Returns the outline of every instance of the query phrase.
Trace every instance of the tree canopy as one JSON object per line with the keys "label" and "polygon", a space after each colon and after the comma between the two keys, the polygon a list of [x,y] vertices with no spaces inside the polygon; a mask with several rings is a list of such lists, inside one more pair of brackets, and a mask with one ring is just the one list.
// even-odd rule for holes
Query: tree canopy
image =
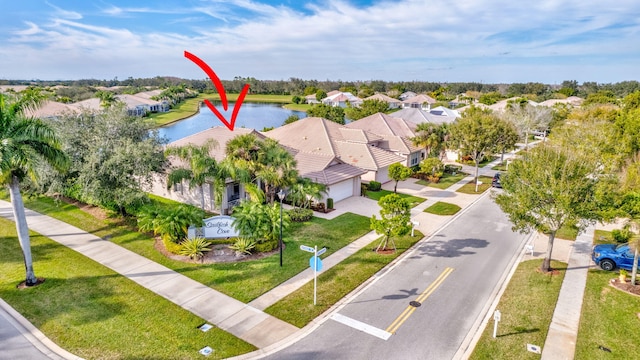
{"label": "tree canopy", "polygon": [[306,112],[309,117],[317,117],[324,118],[331,121],[344,125],[345,123],[345,115],[344,111],[341,107],[337,107],[331,106],[324,104],[316,104]]}
{"label": "tree canopy", "polygon": [[378,202],[381,208],[380,213],[380,220],[374,214],[371,219],[370,228],[378,233],[384,236],[376,250],[383,249],[388,249],[389,241],[391,241],[395,251],[395,242],[393,242],[392,237],[406,235],[411,230],[410,219],[410,212],[411,206],[409,202],[401,197],[397,194],[390,194],[380,198]]}

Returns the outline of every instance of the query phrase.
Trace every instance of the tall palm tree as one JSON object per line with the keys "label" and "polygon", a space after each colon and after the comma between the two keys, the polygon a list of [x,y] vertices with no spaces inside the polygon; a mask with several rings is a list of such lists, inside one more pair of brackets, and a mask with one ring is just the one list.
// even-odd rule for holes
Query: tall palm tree
{"label": "tall palm tree", "polygon": [[168,175],[167,188],[169,189],[175,184],[181,183],[184,180],[188,180],[190,189],[196,186],[200,187],[201,203],[201,208],[204,210],[205,205],[204,200],[204,185],[208,179],[215,179],[218,175],[218,168],[216,160],[210,154],[213,147],[217,146],[216,140],[209,140],[200,146],[192,145],[193,144],[179,147],[168,147],[165,151],[166,156],[175,156],[181,160],[188,162],[188,166],[179,167],[172,170]]}
{"label": "tall palm tree", "polygon": [[36,167],[43,160],[59,171],[64,171],[70,163],[68,157],[61,149],[61,145],[52,128],[40,120],[26,116],[24,111],[36,108],[41,98],[38,92],[29,91],[20,96],[7,95],[0,93],[0,184],[8,187],[18,234],[18,238],[22,249],[26,272],[25,286],[32,286],[38,283],[33,268],[29,232],[20,187],[21,181],[28,177],[35,181],[37,180]]}

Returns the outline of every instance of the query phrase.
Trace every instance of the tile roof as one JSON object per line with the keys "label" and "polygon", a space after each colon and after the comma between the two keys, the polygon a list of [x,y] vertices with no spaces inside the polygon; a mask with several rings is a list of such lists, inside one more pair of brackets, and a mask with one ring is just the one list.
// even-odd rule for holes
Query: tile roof
{"label": "tile roof", "polygon": [[384,94],[379,93],[368,97],[363,100],[378,100],[383,101],[389,103],[401,104],[403,102],[399,100],[388,96]]}
{"label": "tile roof", "polygon": [[263,134],[276,140],[281,144],[298,150],[305,153],[333,156],[348,164],[360,167],[369,170],[377,170],[392,163],[403,161],[402,157],[386,150],[374,146],[385,138],[362,129],[349,128],[322,118],[302,118],[295,122],[272,130]]}
{"label": "tile roof", "polygon": [[62,115],[74,113],[78,113],[80,111],[75,107],[71,105],[53,101],[46,101],[41,104],[41,106],[34,110],[28,110],[26,113],[27,116],[31,116],[37,118],[47,118],[54,117]]}
{"label": "tile roof", "polygon": [[423,94],[418,94],[418,95],[408,98],[402,101],[403,103],[408,104],[416,103],[418,104],[422,104],[426,103],[431,104],[437,102],[435,99],[427,95]]}
{"label": "tile roof", "polygon": [[427,122],[437,124],[447,123],[451,123],[455,121],[456,117],[442,115],[438,115],[432,114],[428,111],[423,110],[418,108],[404,108],[400,110],[392,113],[394,117],[397,117],[416,124]]}
{"label": "tile roof", "polygon": [[215,158],[218,161],[222,161],[226,156],[226,143],[238,135],[252,134],[256,135],[259,139],[264,139],[265,136],[253,129],[243,128],[236,128],[232,131],[225,127],[221,126],[216,126],[175,141],[168,144],[167,146],[184,146],[189,144],[200,145],[204,144],[207,140],[212,139],[216,140],[218,144],[211,152],[211,156]]}
{"label": "tile roof", "polygon": [[393,115],[389,115],[384,113],[378,112],[378,113],[368,116],[356,121],[351,122],[345,126],[348,128],[365,130],[378,135],[385,136],[391,135],[409,137],[415,136],[415,130],[417,125],[414,123],[405,121],[404,119],[397,117]]}

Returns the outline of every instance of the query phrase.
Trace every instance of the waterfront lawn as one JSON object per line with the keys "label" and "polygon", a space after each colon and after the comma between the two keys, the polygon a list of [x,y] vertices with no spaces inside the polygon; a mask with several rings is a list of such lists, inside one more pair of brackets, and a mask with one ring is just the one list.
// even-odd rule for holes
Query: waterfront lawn
{"label": "waterfront lawn", "polygon": [[[537,259],[520,263],[501,298],[497,308],[501,313],[501,319],[498,325],[497,338],[493,338],[494,323],[492,318],[487,324],[472,354],[469,359],[540,359],[540,355],[526,351],[527,343],[543,347],[553,315],[560,289],[566,270],[566,264],[560,262],[552,261],[551,266],[560,272],[556,275],[543,274],[535,270],[540,266],[541,260]],[[576,359],[590,359],[593,357],[583,357],[577,356]]]}
{"label": "waterfront lawn", "polygon": [[199,110],[198,106],[206,97],[203,95],[199,95],[198,97],[186,99],[186,100],[177,105],[168,112],[160,113],[153,113],[149,115],[149,119],[155,127],[166,125],[192,116],[196,114]]}
{"label": "waterfront lawn", "polygon": [[343,214],[331,220],[316,218],[304,223],[294,223],[282,234],[286,246],[283,252],[284,266],[279,267],[279,255],[277,251],[262,259],[242,262],[210,264],[188,263],[168,259],[153,247],[154,240],[152,236],[135,231],[133,227],[118,219],[98,219],[74,206],[61,202],[57,203],[49,197],[42,197],[25,198],[25,207],[53,217],[113,242],[215,289],[244,302],[249,302],[300,272],[308,267],[308,254],[299,249],[300,244],[310,246],[327,247],[327,255],[347,245],[370,231],[370,218],[350,213]]}
{"label": "waterfront lawn", "polygon": [[[382,189],[378,191],[373,191],[367,190],[366,196],[372,200],[379,201],[381,197],[388,195],[394,192]],[[427,199],[401,193],[397,193],[400,197],[405,199],[409,201],[412,208],[423,202],[427,200]]]}
{"label": "waterfront lawn", "polygon": [[[637,330],[638,324],[638,310],[640,306],[640,297],[635,296],[618,290],[609,285],[610,280],[617,277],[616,273],[591,268],[588,273],[577,339],[575,357],[577,359],[626,359],[637,358],[640,348],[640,334]],[[605,348],[611,351],[602,350]]]}
{"label": "waterfront lawn", "polygon": [[377,239],[354,254],[318,276],[317,281],[317,305],[313,305],[313,281],[309,282],[302,287],[266,309],[265,312],[273,315],[298,327],[303,327],[332,306],[407,250],[423,237],[423,234],[416,230],[413,238],[410,234],[395,239],[397,251],[392,254],[378,254],[374,250],[381,240]]}
{"label": "waterfront lawn", "polygon": [[7,302],[57,344],[76,355],[88,359],[201,359],[200,349],[209,344],[215,350],[211,357],[217,360],[253,351],[255,347],[215,327],[206,333],[197,329],[204,320],[76,252],[45,237],[31,232],[31,242],[36,276],[45,278],[45,282],[37,287],[17,290],[16,285],[24,279],[25,273],[22,255],[13,222],[0,217],[0,297]]}
{"label": "waterfront lawn", "polygon": [[[288,104],[292,102],[292,95],[284,95],[262,94],[247,94],[245,97],[244,102],[265,103],[271,103]],[[220,101],[220,96],[216,93],[211,94],[205,94],[204,97],[212,101]],[[227,94],[227,100],[230,102],[235,102],[240,94]]]}

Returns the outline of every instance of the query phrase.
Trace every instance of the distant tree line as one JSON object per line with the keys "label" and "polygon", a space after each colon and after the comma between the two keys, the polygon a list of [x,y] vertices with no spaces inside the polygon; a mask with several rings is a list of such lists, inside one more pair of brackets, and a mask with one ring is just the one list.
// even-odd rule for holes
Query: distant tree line
{"label": "distant tree line", "polygon": [[[252,94],[290,95],[302,96],[335,90],[348,91],[363,98],[378,93],[385,93],[394,98],[407,90],[419,93],[431,93],[438,101],[447,101],[459,94],[466,93],[477,100],[480,96],[489,94],[489,100],[498,95],[502,98],[517,96],[524,96],[536,101],[541,101],[559,96],[577,96],[585,98],[591,94],[605,91],[610,92],[617,98],[621,98],[640,89],[640,81],[626,81],[615,83],[584,82],[580,84],[575,80],[566,80],[559,84],[550,85],[537,82],[502,84],[489,84],[474,82],[455,82],[401,81],[397,82],[379,80],[357,81],[327,80],[306,80],[292,77],[287,80],[261,80],[251,77],[236,76],[231,80],[221,80],[228,93],[239,93],[245,84],[250,84]],[[92,93],[91,89],[97,87],[110,87],[117,86],[126,88],[118,91],[130,93],[149,87],[166,88],[173,86],[182,86],[203,93],[216,92],[213,84],[207,79],[198,80],[159,76],[152,78],[135,78],[104,80],[90,79],[55,81],[31,80],[0,80],[0,85],[36,85],[44,87],[62,85],[78,88],[78,90],[57,90],[65,92],[76,91],[86,95]],[[82,96],[58,94],[74,99]]]}

